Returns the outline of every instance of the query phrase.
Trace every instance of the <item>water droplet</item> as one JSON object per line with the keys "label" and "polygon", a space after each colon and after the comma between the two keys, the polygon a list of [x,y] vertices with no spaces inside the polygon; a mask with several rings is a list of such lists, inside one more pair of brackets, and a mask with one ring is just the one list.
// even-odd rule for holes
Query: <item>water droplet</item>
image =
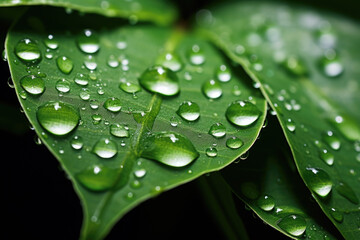
{"label": "water droplet", "polygon": [[88,89],[84,88],[80,91],[79,95],[82,100],[86,101],[90,99],[90,91]]}
{"label": "water droplet", "polygon": [[122,138],[126,138],[129,137],[129,128],[127,126],[120,124],[112,124],[110,127],[110,133],[114,136]]}
{"label": "water droplet", "polygon": [[98,156],[102,158],[106,159],[114,157],[117,153],[117,146],[115,142],[107,138],[103,138],[96,142],[96,143],[93,148],[93,152]]}
{"label": "water droplet", "polygon": [[70,82],[64,79],[61,79],[57,81],[55,87],[59,92],[66,93],[70,91]]}
{"label": "water droplet", "polygon": [[298,58],[294,56],[292,56],[288,58],[282,63],[282,66],[291,74],[297,76],[304,76],[308,74],[308,71],[303,61]]}
{"label": "water droplet", "polygon": [[85,58],[84,63],[85,67],[89,70],[92,71],[96,70],[97,66],[97,62],[96,62],[94,57],[91,55],[87,55]]}
{"label": "water droplet", "polygon": [[115,68],[119,66],[119,62],[115,56],[114,55],[110,55],[107,61],[107,65],[110,67]]}
{"label": "water droplet", "polygon": [[177,77],[175,73],[169,69],[161,66],[154,66],[149,68],[145,71],[144,72],[139,79],[140,84],[147,90],[151,92],[158,93],[162,95],[169,96],[173,96],[179,93],[180,89],[179,82]]}
{"label": "water droplet", "polygon": [[330,178],[330,177],[324,170],[316,168],[306,168],[305,177],[307,184],[310,188],[314,192],[321,197],[326,197],[330,192],[332,188],[333,184]]}
{"label": "water droplet", "polygon": [[211,79],[203,83],[202,87],[202,91],[206,97],[212,99],[216,99],[220,97],[221,97],[222,93],[222,89],[220,84],[218,81],[214,80]]}
{"label": "water droplet", "polygon": [[49,132],[55,135],[65,135],[69,133],[79,124],[80,116],[78,110],[71,105],[66,103],[60,102],[53,102],[51,101],[41,106],[37,110],[37,118],[41,126]]}
{"label": "water droplet", "polygon": [[243,101],[239,100],[230,104],[226,111],[226,116],[229,121],[237,126],[246,127],[254,123],[259,117],[261,113],[257,106],[252,103],[248,101]]}
{"label": "water droplet", "polygon": [[234,85],[232,90],[232,94],[235,96],[240,96],[241,95],[241,91],[239,86],[238,85]]}
{"label": "water droplet", "polygon": [[216,148],[214,147],[211,147],[207,148],[205,152],[208,157],[216,157],[218,152]]}
{"label": "water droplet", "polygon": [[334,117],[328,118],[328,119],[331,123],[343,136],[352,141],[356,141],[356,140],[360,139],[360,128],[358,122],[354,120],[351,116],[347,115],[343,114],[345,115],[338,115]]}
{"label": "water droplet", "polygon": [[219,123],[216,123],[212,125],[209,130],[209,134],[216,138],[220,138],[225,136],[226,134],[226,128],[223,124]]}
{"label": "water droplet", "polygon": [[343,214],[339,211],[334,208],[331,208],[330,211],[331,216],[335,219],[334,220],[340,223],[343,221]]}
{"label": "water droplet", "polygon": [[193,45],[191,49],[189,54],[189,58],[190,62],[194,65],[202,65],[205,61],[205,56],[202,51],[198,45]]}
{"label": "water droplet", "polygon": [[257,201],[257,204],[261,209],[265,211],[269,211],[273,210],[275,206],[275,202],[274,198],[268,195],[263,195],[265,196],[261,196]]}
{"label": "water droplet", "polygon": [[334,162],[334,155],[326,149],[320,149],[320,157],[324,162],[330,166],[332,166]]}
{"label": "water droplet", "polygon": [[83,141],[82,137],[78,136],[74,136],[71,141],[71,145],[73,149],[78,150],[82,149],[83,145]]}
{"label": "water droplet", "polygon": [[180,59],[177,55],[170,53],[166,53],[160,57],[158,61],[158,65],[159,64],[175,72],[179,71],[182,67],[182,63]]}
{"label": "water droplet", "polygon": [[296,130],[296,126],[292,119],[288,118],[290,119],[287,119],[286,126],[287,128],[290,132],[294,132]]}
{"label": "water droplet", "polygon": [[21,77],[20,83],[21,87],[27,92],[33,95],[37,95],[42,94],[45,90],[45,83],[43,79],[43,78],[35,76],[36,75],[30,75],[26,76],[25,75],[22,79]]}
{"label": "water droplet", "polygon": [[79,73],[77,73],[74,78],[74,82],[80,86],[84,86],[88,85],[89,80],[89,76],[85,74]]}
{"label": "water droplet", "polygon": [[91,122],[95,125],[96,125],[100,123],[102,119],[102,116],[100,114],[96,113],[97,114],[93,114],[91,117],[93,121]]}
{"label": "water droplet", "polygon": [[118,112],[120,111],[122,107],[121,105],[121,101],[117,98],[111,97],[113,98],[108,98],[105,102],[104,104],[104,108],[111,112]]}
{"label": "water droplet", "polygon": [[343,182],[340,182],[336,187],[336,191],[345,198],[351,202],[355,204],[359,204],[359,200],[356,195],[352,188],[347,184]]}
{"label": "water droplet", "polygon": [[306,228],[306,221],[304,217],[296,215],[290,215],[281,219],[277,224],[280,228],[289,234],[290,234],[293,236],[300,236],[305,232]]}
{"label": "water droplet", "polygon": [[76,177],[79,182],[85,187],[90,190],[93,191],[99,192],[104,191],[111,189],[114,185],[117,178],[117,173],[118,173],[117,169],[113,169],[100,165],[94,165],[76,174]]}
{"label": "water droplet", "polygon": [[66,73],[64,74],[69,74],[72,70],[74,66],[73,61],[69,58],[65,56],[60,56],[62,57],[58,57],[56,60],[57,65],[61,72]]}
{"label": "water droplet", "polygon": [[186,120],[189,121],[194,121],[198,119],[200,115],[200,108],[198,104],[191,101],[183,101],[185,102],[181,103],[176,113],[181,117]]}
{"label": "water droplet", "polygon": [[343,73],[344,69],[343,65],[342,64],[339,59],[335,56],[333,57],[325,57],[321,59],[321,67],[324,74],[329,77],[337,77]]}
{"label": "water droplet", "polygon": [[327,131],[327,132],[323,134],[323,138],[324,142],[328,144],[328,146],[332,148],[334,150],[339,150],[341,146],[341,143],[338,137],[331,131]]}
{"label": "water droplet", "polygon": [[135,177],[140,178],[142,178],[146,175],[147,171],[145,169],[141,168],[142,169],[138,169],[134,171],[134,173]]}
{"label": "water droplet", "polygon": [[228,138],[226,142],[226,146],[232,149],[237,149],[243,146],[243,144],[244,144],[242,140],[236,137],[231,137],[229,138]]}
{"label": "water droplet", "polygon": [[77,39],[77,42],[79,49],[85,53],[92,54],[97,52],[100,48],[99,42],[99,38],[97,34],[92,30],[88,29],[85,29]]}
{"label": "water droplet", "polygon": [[149,135],[144,141],[144,149],[140,156],[145,158],[155,160],[172,167],[181,167],[185,166],[189,164],[199,157],[199,154],[191,142],[188,138],[178,133],[172,132],[160,132]]}
{"label": "water droplet", "polygon": [[56,40],[52,34],[49,34],[45,40],[44,41],[45,45],[50,49],[54,49],[53,50],[57,49],[59,45],[57,40]]}
{"label": "water droplet", "polygon": [[136,93],[140,91],[141,89],[139,85],[137,84],[132,83],[128,82],[122,82],[124,83],[120,83],[119,88],[125,92],[128,93]]}
{"label": "water droplet", "polygon": [[35,64],[41,61],[41,52],[37,44],[32,40],[28,38],[19,41],[15,47],[15,53],[18,58],[22,61],[27,64]]}
{"label": "water droplet", "polygon": [[231,77],[231,72],[229,68],[225,65],[221,65],[216,71],[216,76],[219,81],[224,82],[228,82],[230,81],[232,76]]}

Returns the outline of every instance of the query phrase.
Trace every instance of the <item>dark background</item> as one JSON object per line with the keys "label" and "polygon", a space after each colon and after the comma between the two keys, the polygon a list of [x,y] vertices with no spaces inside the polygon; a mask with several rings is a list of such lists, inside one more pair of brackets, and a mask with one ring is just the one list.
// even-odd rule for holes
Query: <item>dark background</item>
{"label": "dark background", "polygon": [[[8,85],[9,73],[7,62],[0,61],[0,122],[1,150],[1,183],[2,209],[1,214],[3,221],[0,239],[78,239],[82,220],[82,212],[80,202],[73,190],[71,182],[67,179],[57,161],[44,146],[35,144],[36,135],[34,131],[30,130],[29,124],[22,113],[14,90]],[[127,214],[113,229],[106,239],[138,239],[155,238],[159,240],[166,239],[225,239],[199,192],[198,185],[195,181],[166,192],[153,199],[148,200]],[[251,239],[261,239],[265,237],[271,239],[288,239],[264,223],[250,211],[245,209],[244,204],[235,198],[239,213],[243,220]],[[343,0],[340,5],[338,1],[327,0],[314,1],[306,0],[301,2],[329,9],[333,9],[342,14],[358,19],[359,17],[356,4],[350,0]],[[183,20],[190,18],[197,9],[201,9],[208,1],[184,0],[179,3]],[[16,9],[0,10],[0,51],[2,52],[5,35]]]}

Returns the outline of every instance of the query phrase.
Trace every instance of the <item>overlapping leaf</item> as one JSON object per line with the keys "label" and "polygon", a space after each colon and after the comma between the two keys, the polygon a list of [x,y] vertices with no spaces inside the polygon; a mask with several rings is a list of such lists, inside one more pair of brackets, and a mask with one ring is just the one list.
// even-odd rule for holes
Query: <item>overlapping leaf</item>
{"label": "overlapping leaf", "polygon": [[358,92],[359,88],[359,69],[360,49],[358,45],[360,38],[360,29],[358,24],[338,16],[323,14],[294,5],[286,5],[262,2],[247,2],[243,3],[230,4],[210,12],[205,12],[203,20],[199,21],[208,36],[233,59],[242,64],[245,70],[256,82],[256,87],[260,87],[279,119],[291,148],[300,174],[323,210],[347,239],[356,239],[359,235],[359,183],[358,174],[360,154],[359,143],[360,133],[359,126],[360,118],[358,108],[360,101]]}
{"label": "overlapping leaf", "polygon": [[[121,20],[108,19],[98,16],[79,16],[75,13],[68,15],[57,9],[39,8],[39,13],[33,10],[19,20],[8,34],[6,45],[9,65],[19,99],[28,118],[43,142],[60,162],[71,180],[83,204],[84,220],[82,239],[98,239],[104,237],[114,223],[129,210],[144,200],[161,192],[191,180],[207,172],[223,168],[250,148],[262,127],[266,108],[265,101],[257,91],[243,83],[240,76],[212,46],[195,36],[185,36],[181,29],[175,31],[146,24],[130,25]],[[247,126],[239,127],[227,120],[225,114],[228,106],[239,99],[238,108],[242,104],[253,107],[250,118]],[[178,111],[180,105],[187,101],[199,106],[200,116],[190,120]],[[157,89],[147,85],[165,71],[170,79],[169,84]],[[175,73],[164,67],[157,67],[151,78],[143,74],[148,68],[158,64],[163,64],[173,69]],[[173,87],[177,77],[179,82],[179,93],[173,92],[165,97],[169,86]],[[229,82],[220,82],[217,69],[221,67]],[[155,94],[139,87],[139,79],[145,80],[140,83],[148,89],[163,92]],[[212,90],[215,81],[216,91],[210,91],[210,100],[203,91]],[[210,136],[209,131],[213,124],[218,129]],[[215,99],[213,94],[218,94],[221,89],[221,96]],[[166,158],[162,158],[162,154],[168,154]],[[190,118],[197,114],[197,109]]]}

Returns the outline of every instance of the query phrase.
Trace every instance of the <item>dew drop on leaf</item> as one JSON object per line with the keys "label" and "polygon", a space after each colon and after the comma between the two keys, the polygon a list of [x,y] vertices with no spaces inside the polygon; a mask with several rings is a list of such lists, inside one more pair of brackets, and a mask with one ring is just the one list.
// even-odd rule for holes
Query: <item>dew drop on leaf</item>
{"label": "dew drop on leaf", "polygon": [[177,55],[170,53],[165,53],[159,58],[158,63],[159,64],[175,72],[180,71],[182,67],[182,63],[180,59]]}
{"label": "dew drop on leaf", "polygon": [[90,99],[90,91],[88,89],[84,88],[80,91],[79,95],[82,100],[86,101]]}
{"label": "dew drop on leaf", "polygon": [[76,136],[73,137],[71,141],[71,146],[73,149],[78,150],[82,149],[84,143],[83,142],[83,138],[81,137],[76,135]]}
{"label": "dew drop on leaf", "polygon": [[292,119],[288,118],[290,119],[287,119],[286,124],[286,128],[291,132],[295,132],[296,128],[296,126]]}
{"label": "dew drop on leaf", "polygon": [[18,58],[22,61],[27,64],[36,64],[40,62],[41,60],[41,52],[38,45],[32,40],[28,38],[27,38],[20,40],[15,47],[15,53]]}
{"label": "dew drop on leaf", "polygon": [[134,171],[134,176],[137,178],[142,178],[146,175],[147,171],[143,168],[141,168]]}
{"label": "dew drop on leaf", "polygon": [[332,166],[334,162],[334,155],[326,149],[320,149],[320,157],[327,165]]}
{"label": "dew drop on leaf", "polygon": [[205,61],[205,56],[200,48],[200,46],[198,45],[193,45],[190,51],[189,55],[189,59],[191,63],[191,64],[196,65],[202,65]]}
{"label": "dew drop on leaf", "polygon": [[93,152],[98,156],[102,158],[106,159],[114,157],[117,153],[117,146],[115,142],[107,138],[103,138],[99,140],[98,140],[94,146],[93,148]]}
{"label": "dew drop on leaf", "polygon": [[49,132],[53,134],[58,136],[65,135],[69,133],[79,124],[80,116],[78,110],[71,105],[66,103],[57,101],[55,102],[50,101],[43,105],[38,108],[36,113],[38,121],[43,128]]}
{"label": "dew drop on leaf", "polygon": [[115,68],[119,66],[119,62],[115,56],[114,55],[110,55],[107,61],[107,65],[110,67]]}
{"label": "dew drop on leaf", "polygon": [[202,86],[202,91],[205,96],[210,99],[216,99],[222,96],[222,89],[220,84],[218,81],[211,79],[212,80],[205,81]]}
{"label": "dew drop on leaf", "polygon": [[306,168],[305,177],[308,185],[311,190],[321,197],[325,197],[329,194],[332,189],[333,183],[329,176],[324,170],[316,168],[312,168],[308,167],[310,168]]}
{"label": "dew drop on leaf", "polygon": [[330,211],[330,213],[333,219],[338,222],[341,223],[343,220],[343,213],[339,211],[334,208],[331,208]]}
{"label": "dew drop on leaf", "polygon": [[110,125],[110,132],[113,136],[121,138],[125,138],[129,137],[129,128],[127,126],[120,124],[114,124]]}
{"label": "dew drop on leaf", "polygon": [[221,82],[228,82],[230,81],[232,76],[231,77],[231,73],[229,69],[226,65],[221,65],[216,71],[216,78]]}
{"label": "dew drop on leaf", "polygon": [[50,49],[54,49],[53,50],[57,49],[59,45],[57,40],[56,40],[52,34],[49,34],[45,40],[44,41],[45,45]]}
{"label": "dew drop on leaf", "polygon": [[260,111],[257,107],[257,106],[252,103],[248,101],[243,101],[239,100],[230,104],[225,113],[228,120],[232,123],[236,125],[241,127],[245,127],[249,126],[255,122],[259,117],[261,112]]}
{"label": "dew drop on leaf", "polygon": [[356,195],[352,188],[347,184],[343,182],[340,182],[336,187],[336,191],[342,196],[351,202],[355,204],[359,204],[359,200]]}
{"label": "dew drop on leaf", "polygon": [[89,29],[85,29],[79,36],[77,39],[77,42],[78,46],[82,52],[89,54],[92,54],[97,52],[100,48],[99,42],[99,38],[98,36],[93,30]]}
{"label": "dew drop on leaf", "polygon": [[140,76],[139,81],[142,86],[147,90],[154,93],[158,93],[165,96],[173,96],[177,94],[180,90],[179,82],[177,77],[175,73],[169,69],[165,67],[159,66],[153,66],[144,71],[142,75]]}
{"label": "dew drop on leaf", "polygon": [[141,87],[137,84],[132,83],[128,82],[122,82],[121,84],[120,82],[119,88],[122,90],[127,93],[136,93],[140,91],[141,89]]}
{"label": "dew drop on leaf", "polygon": [[323,134],[323,139],[326,144],[334,150],[339,150],[341,146],[341,143],[339,138],[331,131],[327,131],[327,132]]}
{"label": "dew drop on leaf", "polygon": [[208,157],[216,157],[218,152],[216,148],[214,147],[211,147],[207,148],[205,152]]}
{"label": "dew drop on leaf", "polygon": [[112,188],[117,178],[117,174],[119,172],[115,169],[112,169],[101,165],[94,165],[80,172],[75,175],[77,180],[86,188],[89,190],[99,192],[108,190]]}
{"label": "dew drop on leaf", "polygon": [[61,79],[56,82],[55,87],[59,92],[66,93],[70,91],[70,82],[64,79]]}
{"label": "dew drop on leaf", "polygon": [[221,123],[216,123],[212,125],[209,130],[209,134],[216,138],[220,138],[225,136],[226,134],[226,127]]}
{"label": "dew drop on leaf", "polygon": [[344,69],[344,68],[341,62],[337,57],[335,52],[331,53],[333,54],[325,54],[325,55],[320,61],[320,63],[323,73],[328,77],[334,78],[337,77],[343,73]]}
{"label": "dew drop on leaf", "polygon": [[45,90],[45,82],[43,78],[35,76],[36,75],[27,75],[29,76],[25,76],[20,80],[20,84],[23,89],[30,94],[34,95],[38,95],[43,93]]}
{"label": "dew drop on leaf", "polygon": [[242,140],[236,137],[231,137],[226,140],[226,145],[227,147],[232,149],[236,149],[240,148],[244,144]]}
{"label": "dew drop on leaf", "polygon": [[66,74],[69,74],[72,70],[74,66],[73,61],[69,58],[65,56],[60,56],[62,57],[58,57],[56,60],[57,65],[60,71]]}
{"label": "dew drop on leaf", "polygon": [[289,234],[296,237],[300,236],[305,232],[306,228],[306,221],[304,217],[297,215],[290,215],[281,219],[277,224],[280,228]]}
{"label": "dew drop on leaf", "polygon": [[197,120],[200,116],[200,108],[198,104],[194,102],[190,101],[183,101],[185,102],[181,103],[176,113],[182,118],[188,121],[193,121]]}
{"label": "dew drop on leaf", "polygon": [[97,63],[95,59],[92,55],[88,55],[85,57],[84,64],[85,66],[88,70],[93,71],[97,69]]}
{"label": "dew drop on leaf", "polygon": [[263,210],[266,211],[270,211],[274,209],[275,205],[275,201],[273,197],[268,195],[263,195],[265,196],[261,196],[256,202],[259,207]]}
{"label": "dew drop on leaf", "polygon": [[176,132],[171,132],[165,131],[152,134],[145,138],[144,143],[144,148],[141,154],[142,157],[149,159],[155,160],[169,166],[176,167],[181,167],[185,166],[189,164],[199,157],[199,153],[198,153],[190,140],[186,137]]}
{"label": "dew drop on leaf", "polygon": [[105,102],[104,104],[104,108],[111,112],[119,112],[121,109],[122,108],[120,99],[113,97],[112,98],[108,98]]}
{"label": "dew drop on leaf", "polygon": [[80,86],[84,86],[88,85],[89,80],[89,76],[85,74],[79,73],[77,73],[74,78],[74,82],[78,85]]}

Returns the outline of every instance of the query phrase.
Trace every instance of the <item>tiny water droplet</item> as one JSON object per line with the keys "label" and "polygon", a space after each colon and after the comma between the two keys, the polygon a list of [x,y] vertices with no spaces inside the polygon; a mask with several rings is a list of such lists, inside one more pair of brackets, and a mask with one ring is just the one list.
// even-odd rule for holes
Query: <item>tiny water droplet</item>
{"label": "tiny water droplet", "polygon": [[178,133],[165,131],[152,134],[144,140],[144,149],[140,156],[145,158],[155,160],[169,166],[176,167],[181,167],[185,166],[189,164],[199,157],[199,153],[198,153],[190,140],[186,137]]}
{"label": "tiny water droplet", "polygon": [[106,159],[114,157],[117,153],[117,146],[115,142],[107,138],[103,138],[99,140],[98,140],[94,146],[93,148],[93,152],[98,156],[102,158]]}
{"label": "tiny water droplet", "polygon": [[232,149],[237,149],[243,146],[243,144],[244,144],[242,140],[236,137],[231,137],[229,138],[228,138],[226,142],[226,146]]}
{"label": "tiny water droplet", "polygon": [[15,47],[15,53],[18,58],[22,61],[27,64],[36,64],[40,62],[41,60],[41,52],[37,43],[36,43],[32,40],[28,38],[27,38],[20,40]]}
{"label": "tiny water droplet", "polygon": [[100,123],[102,119],[102,116],[100,114],[96,113],[97,114],[93,114],[91,117],[93,121],[91,122],[95,125],[96,125]]}
{"label": "tiny water droplet", "polygon": [[53,50],[57,49],[59,45],[57,40],[56,40],[52,34],[49,34],[45,40],[44,41],[45,45],[50,49],[54,49]]}
{"label": "tiny water droplet", "polygon": [[112,97],[113,98],[109,98],[105,101],[104,106],[104,108],[111,112],[119,112],[121,110],[122,106],[121,107],[121,102],[118,98]]}
{"label": "tiny water droplet", "polygon": [[198,45],[193,45],[190,51],[189,55],[189,59],[191,63],[191,64],[196,65],[202,65],[205,61],[205,56],[200,48],[200,46]]}
{"label": "tiny water droplet", "polygon": [[306,168],[305,177],[307,184],[310,188],[314,192],[321,197],[325,197],[329,194],[332,189],[333,184],[331,179],[330,178],[330,177],[324,170],[316,168],[312,168],[308,167],[310,168]]}
{"label": "tiny water droplet", "polygon": [[126,138],[129,137],[129,128],[127,126],[120,124],[114,124],[110,125],[110,133],[114,136],[122,138]]}
{"label": "tiny water droplet", "polygon": [[218,152],[216,148],[214,147],[211,147],[207,148],[205,152],[208,157],[216,157]]}
{"label": "tiny water droplet", "polygon": [[93,54],[100,50],[99,39],[98,35],[92,30],[90,29],[86,29],[78,36],[77,41],[78,46],[82,52],[89,54]]}
{"label": "tiny water droplet", "polygon": [[165,96],[173,96],[177,94],[180,90],[179,82],[177,77],[175,73],[169,69],[161,66],[153,66],[144,71],[144,73],[140,76],[139,81],[142,86],[147,90],[151,92],[158,93]]}
{"label": "tiny water droplet", "polygon": [[206,97],[212,99],[216,99],[222,96],[222,89],[220,84],[218,81],[211,79],[212,80],[205,81],[202,86],[202,91]]}
{"label": "tiny water droplet", "polygon": [[83,138],[79,136],[74,136],[71,141],[71,145],[73,149],[78,150],[82,149],[83,145]]}
{"label": "tiny water droplet", "polygon": [[261,196],[257,201],[257,205],[263,210],[266,211],[270,211],[274,209],[275,205],[275,201],[273,197],[268,195],[263,195],[265,196]]}
{"label": "tiny water droplet", "polygon": [[224,82],[228,82],[230,81],[232,76],[231,77],[231,73],[230,68],[225,65],[221,65],[216,71],[216,76],[219,81]]}
{"label": "tiny water droplet", "polygon": [[225,136],[226,134],[226,128],[223,124],[219,123],[214,123],[216,124],[213,124],[210,128],[208,133],[214,137],[216,138],[220,138]]}
{"label": "tiny water droplet", "polygon": [[287,119],[286,126],[287,128],[290,132],[294,132],[296,130],[296,126],[292,119],[288,118],[290,119]]}
{"label": "tiny water droplet", "polygon": [[45,82],[43,78],[35,76],[36,75],[29,75],[27,76],[23,76],[25,77],[21,78],[20,83],[21,87],[27,92],[33,95],[38,95],[42,94],[45,90]]}
{"label": "tiny water droplet", "polygon": [[249,126],[255,122],[259,117],[261,113],[257,106],[252,103],[248,101],[243,101],[239,100],[230,104],[225,113],[228,120],[232,123],[236,125],[241,127],[245,127]]}
{"label": "tiny water droplet", "polygon": [[198,104],[194,102],[190,101],[183,101],[185,102],[181,103],[176,113],[181,117],[186,120],[189,121],[193,121],[197,120],[200,116],[200,108]]}
{"label": "tiny water droplet", "polygon": [[280,228],[289,234],[290,234],[293,236],[300,236],[305,232],[306,228],[306,221],[304,217],[297,215],[290,215],[281,219],[277,224]]}
{"label": "tiny water droplet", "polygon": [[57,65],[60,71],[66,74],[69,74],[72,70],[74,66],[73,61],[69,58],[65,56],[60,56],[62,57],[58,57],[56,60]]}

